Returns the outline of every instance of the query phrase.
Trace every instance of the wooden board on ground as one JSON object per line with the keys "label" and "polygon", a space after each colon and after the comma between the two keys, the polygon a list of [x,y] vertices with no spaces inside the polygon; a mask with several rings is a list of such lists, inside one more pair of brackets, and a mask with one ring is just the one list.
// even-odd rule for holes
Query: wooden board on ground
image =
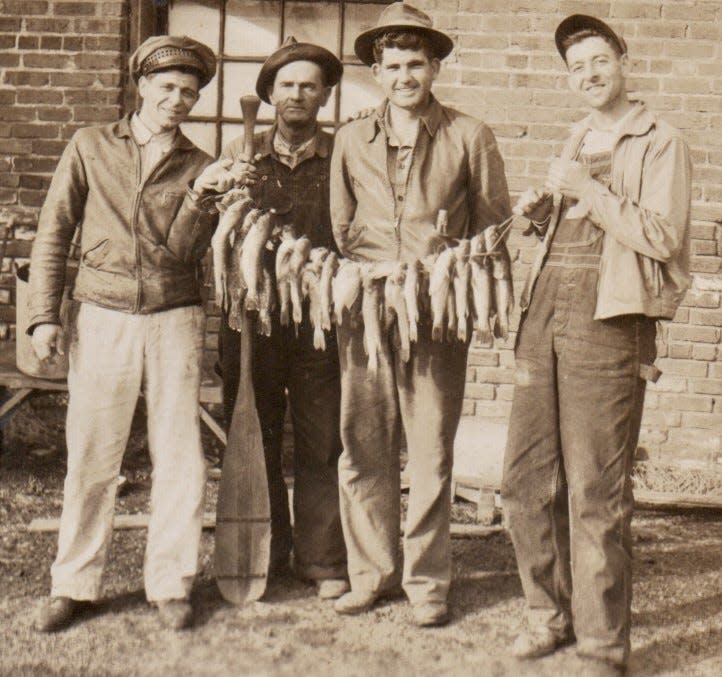
{"label": "wooden board on ground", "polygon": [[215,550],[215,572],[217,584],[223,597],[234,604],[240,604],[259,599],[265,592],[270,556],[270,505],[261,430],[256,408],[252,377],[252,332],[256,329],[246,313],[242,313],[241,350],[241,368],[239,388],[229,432],[218,493]]}

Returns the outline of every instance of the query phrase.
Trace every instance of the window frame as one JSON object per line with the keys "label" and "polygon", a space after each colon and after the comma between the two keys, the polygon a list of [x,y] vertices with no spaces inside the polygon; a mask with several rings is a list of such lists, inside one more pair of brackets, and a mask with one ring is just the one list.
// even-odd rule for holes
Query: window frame
{"label": "window frame", "polygon": [[[191,115],[187,122],[213,124],[215,128],[215,146],[216,156],[220,155],[222,143],[222,130],[224,124],[243,124],[243,117],[224,115],[223,108],[225,88],[225,64],[238,63],[263,64],[269,54],[258,54],[239,56],[224,55],[227,0],[218,0],[219,19],[217,89],[216,111],[214,115]],[[140,0],[131,0],[131,20],[129,40],[129,55],[145,40],[152,35],[162,35],[167,33],[169,12],[174,0],[155,0],[151,2]],[[390,4],[393,0],[337,0],[339,29],[337,43],[334,52],[344,65],[362,65],[358,57],[344,58],[343,49],[346,32],[346,6],[352,4],[377,4],[381,7]],[[280,3],[280,17],[276,48],[280,47],[284,39],[285,30],[286,4],[292,2],[320,3],[324,0],[274,0]],[[334,103],[333,120],[318,122],[321,126],[334,129],[340,125],[343,77],[339,84]],[[126,109],[137,106],[139,102],[136,92],[130,87],[125,98]],[[261,125],[270,125],[275,121],[271,118],[262,117],[257,121]]]}

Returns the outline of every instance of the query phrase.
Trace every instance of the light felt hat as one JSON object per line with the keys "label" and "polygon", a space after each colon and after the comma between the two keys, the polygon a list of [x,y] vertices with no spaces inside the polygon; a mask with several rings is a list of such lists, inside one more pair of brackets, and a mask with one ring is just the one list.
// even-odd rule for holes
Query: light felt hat
{"label": "light felt hat", "polygon": [[395,2],[383,9],[375,27],[360,34],[356,39],[354,45],[355,53],[364,64],[371,66],[375,61],[373,51],[374,40],[379,36],[390,31],[402,30],[419,32],[427,36],[430,41],[436,57],[443,60],[453,49],[453,42],[449,36],[444,33],[433,28],[432,20],[427,14],[405,2]]}

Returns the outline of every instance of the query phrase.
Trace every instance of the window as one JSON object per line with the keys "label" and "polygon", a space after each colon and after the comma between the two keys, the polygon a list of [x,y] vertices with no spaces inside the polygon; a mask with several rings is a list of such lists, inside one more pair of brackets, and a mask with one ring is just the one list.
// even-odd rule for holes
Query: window
{"label": "window", "polygon": [[[218,56],[218,69],[215,79],[204,88],[188,122],[183,125],[184,132],[197,144],[216,157],[224,145],[243,131],[239,100],[241,95],[255,92],[255,80],[266,57],[291,34],[300,42],[311,42],[321,45],[339,56],[344,65],[344,76],[327,105],[320,111],[319,120],[324,126],[333,127],[357,110],[373,105],[381,99],[381,94],[368,69],[353,54],[353,43],[359,33],[375,25],[383,6],[392,0],[365,1],[345,0],[170,0],[167,10],[167,33],[172,34],[185,34],[208,44]],[[259,127],[267,126],[273,122],[273,108],[263,102],[259,111]]]}

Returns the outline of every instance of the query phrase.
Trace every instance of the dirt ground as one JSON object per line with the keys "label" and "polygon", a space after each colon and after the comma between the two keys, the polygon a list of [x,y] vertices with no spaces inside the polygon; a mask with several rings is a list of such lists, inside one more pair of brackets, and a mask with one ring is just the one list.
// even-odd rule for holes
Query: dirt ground
{"label": "dirt ground", "polygon": [[[572,646],[531,664],[512,659],[506,651],[521,626],[523,599],[510,541],[503,531],[481,538],[453,539],[454,578],[450,595],[452,623],[441,629],[417,629],[410,624],[410,607],[403,597],[385,602],[369,613],[358,617],[336,616],[330,603],[319,600],[310,585],[291,579],[273,583],[263,601],[236,609],[222,600],[215,587],[212,568],[213,531],[203,531],[200,574],[193,595],[198,610],[197,627],[180,634],[162,629],[143,596],[141,571],[145,536],[143,531],[115,531],[108,563],[103,602],[67,631],[46,637],[31,630],[38,602],[49,591],[49,570],[56,548],[56,533],[29,533],[25,527],[33,518],[58,516],[62,500],[63,453],[61,401],[45,394],[24,405],[5,429],[4,453],[0,457],[0,675],[364,675],[581,675],[584,669]],[[632,675],[722,675],[722,512],[687,512],[680,513],[640,512],[634,519],[635,542]],[[142,512],[146,506],[150,474],[140,416],[122,469],[129,481],[118,501],[118,513]],[[466,521],[472,512],[461,503],[453,510],[456,520]],[[213,510],[214,483],[209,482],[209,509]]]}

